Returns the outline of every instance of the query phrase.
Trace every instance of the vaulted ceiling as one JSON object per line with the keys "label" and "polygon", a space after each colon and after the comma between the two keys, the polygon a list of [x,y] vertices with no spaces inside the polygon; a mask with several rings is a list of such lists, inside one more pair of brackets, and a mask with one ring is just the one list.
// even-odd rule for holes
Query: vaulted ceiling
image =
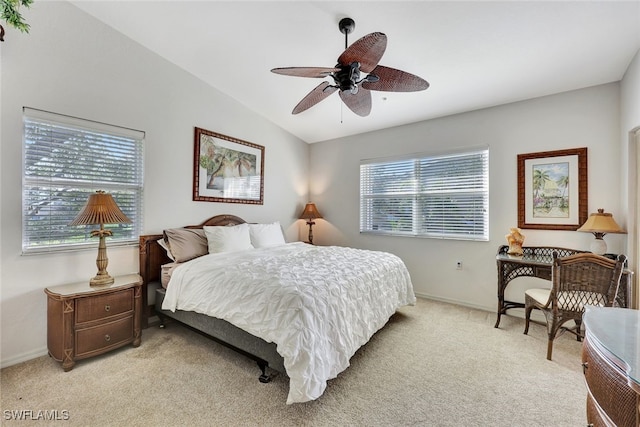
{"label": "vaulted ceiling", "polygon": [[[640,47],[640,1],[441,1],[174,1],[72,1],[76,6],[194,75],[269,120],[309,143],[342,137],[512,102],[621,80],[631,60]],[[349,45],[370,32],[384,32],[388,38],[387,49],[379,64],[411,72],[427,80],[431,86],[425,91],[407,93],[373,92],[372,113],[366,117],[358,117],[342,104],[338,95],[334,94],[303,113],[291,115],[294,106],[321,81],[316,79],[277,75],[269,71],[276,67],[301,66],[333,67],[345,46],[345,37],[338,29],[338,22],[345,17],[355,19],[355,31],[349,35]]]}

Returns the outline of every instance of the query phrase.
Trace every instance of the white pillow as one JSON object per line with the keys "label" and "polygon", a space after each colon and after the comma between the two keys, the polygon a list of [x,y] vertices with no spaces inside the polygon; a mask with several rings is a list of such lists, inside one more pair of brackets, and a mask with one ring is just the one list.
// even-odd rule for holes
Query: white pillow
{"label": "white pillow", "polygon": [[256,248],[267,247],[286,244],[280,224],[277,220],[276,222],[268,224],[249,224],[251,244]]}
{"label": "white pillow", "polygon": [[248,224],[245,223],[234,226],[203,226],[207,240],[209,253],[231,252],[253,248],[250,237]]}

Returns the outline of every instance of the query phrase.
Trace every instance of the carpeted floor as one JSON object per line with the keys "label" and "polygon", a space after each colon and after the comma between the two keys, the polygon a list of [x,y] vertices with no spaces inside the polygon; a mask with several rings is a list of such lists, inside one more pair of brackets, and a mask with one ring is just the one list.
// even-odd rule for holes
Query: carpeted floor
{"label": "carpeted floor", "polygon": [[[403,308],[352,359],[351,367],[330,382],[324,395],[316,401],[302,404],[285,405],[289,380],[282,374],[267,385],[257,382],[259,371],[255,362],[174,323],[163,330],[153,327],[143,330],[142,345],[138,348],[126,347],[99,357],[78,362],[72,371],[64,373],[59,364],[46,356],[3,369],[1,373],[1,425],[30,426],[336,426],[577,426],[586,425],[585,406],[586,390],[581,370],[580,357],[581,344],[570,333],[556,339],[553,361],[546,361],[546,333],[543,325],[532,324],[528,337],[522,334],[524,321],[517,317],[503,316],[500,329],[493,328],[496,314],[419,298],[416,306]],[[15,410],[32,418],[57,416],[63,420],[12,420]]]}

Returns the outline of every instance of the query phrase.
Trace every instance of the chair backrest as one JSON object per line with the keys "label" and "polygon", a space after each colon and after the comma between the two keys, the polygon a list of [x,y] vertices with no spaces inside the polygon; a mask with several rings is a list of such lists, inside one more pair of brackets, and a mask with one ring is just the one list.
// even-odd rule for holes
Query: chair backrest
{"label": "chair backrest", "polygon": [[615,301],[626,256],[620,255],[615,260],[591,253],[581,253],[565,257],[559,257],[555,251],[553,255],[552,278],[553,285],[551,294],[553,310],[580,313],[584,312],[585,305],[591,305],[611,307]]}

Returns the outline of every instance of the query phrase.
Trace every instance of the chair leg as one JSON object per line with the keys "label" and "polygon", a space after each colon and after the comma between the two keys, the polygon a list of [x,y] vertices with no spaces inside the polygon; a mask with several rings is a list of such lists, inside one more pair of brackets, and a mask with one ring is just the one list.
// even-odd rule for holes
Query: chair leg
{"label": "chair leg", "polygon": [[547,356],[547,360],[552,360],[552,352],[553,342],[553,338],[549,337],[548,341]]}
{"label": "chair leg", "polygon": [[556,318],[552,319],[551,324],[548,331],[548,339],[547,358],[548,360],[552,360],[552,356],[553,342],[561,325],[561,324]]}
{"label": "chair leg", "polygon": [[582,341],[581,330],[582,319],[575,319],[576,329],[576,333],[577,341],[580,342]]}
{"label": "chair leg", "polygon": [[523,333],[526,335],[528,334],[531,313],[533,309],[533,306],[526,306],[525,309],[525,328]]}

